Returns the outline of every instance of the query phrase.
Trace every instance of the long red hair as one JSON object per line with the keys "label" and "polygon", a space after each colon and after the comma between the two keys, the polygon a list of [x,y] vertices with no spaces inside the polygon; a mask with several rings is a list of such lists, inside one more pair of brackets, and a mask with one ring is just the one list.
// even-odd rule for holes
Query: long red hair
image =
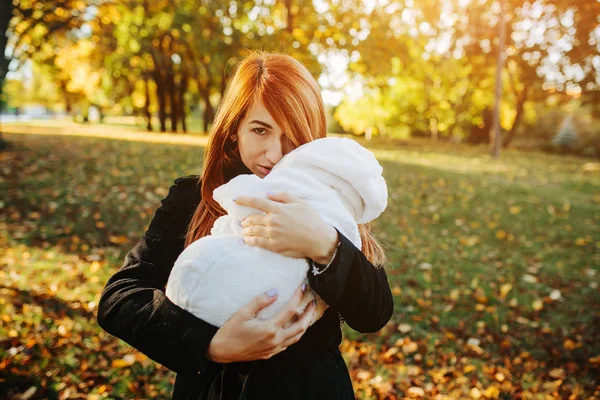
{"label": "long red hair", "polygon": [[[260,98],[275,121],[282,129],[295,148],[316,139],[326,137],[326,118],[319,86],[306,67],[289,55],[257,51],[244,58],[238,65],[221,101],[213,123],[204,156],[201,178],[201,200],[193,215],[186,234],[185,247],[202,237],[208,235],[215,220],[226,213],[212,197],[213,190],[225,183],[226,179],[225,170],[242,163],[235,139],[241,122],[255,99]],[[360,224],[359,229],[363,245],[361,250],[374,265],[382,267],[385,262],[385,252],[371,233],[369,224]]]}

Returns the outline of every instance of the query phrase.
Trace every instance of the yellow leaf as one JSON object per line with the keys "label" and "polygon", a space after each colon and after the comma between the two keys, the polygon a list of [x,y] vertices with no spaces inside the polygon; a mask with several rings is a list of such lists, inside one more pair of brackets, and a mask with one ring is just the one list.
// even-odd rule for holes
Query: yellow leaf
{"label": "yellow leaf", "polygon": [[543,308],[543,303],[541,299],[537,299],[533,301],[532,306],[534,310],[539,311]]}
{"label": "yellow leaf", "polygon": [[460,243],[468,247],[471,247],[479,243],[480,242],[480,238],[477,236],[473,235],[465,238],[463,237],[460,238]]}
{"label": "yellow leaf", "polygon": [[412,353],[416,351],[418,347],[418,346],[416,342],[410,342],[408,343],[403,345],[402,347],[402,351],[406,354]]}
{"label": "yellow leaf", "polygon": [[565,377],[565,372],[563,369],[559,368],[554,368],[549,372],[549,376],[556,379],[561,379]]}
{"label": "yellow leaf", "polygon": [[407,392],[409,397],[413,398],[424,397],[425,395],[425,393],[423,389],[419,387],[413,386],[409,388]]}
{"label": "yellow leaf", "polygon": [[564,342],[564,348],[568,350],[573,350],[576,348],[581,347],[581,344],[577,344],[570,339],[566,339]]}
{"label": "yellow leaf", "polygon": [[515,215],[520,213],[521,211],[521,207],[519,206],[511,206],[509,210],[510,214]]}
{"label": "yellow leaf", "polygon": [[504,284],[503,283],[500,287],[500,297],[503,301],[505,299],[507,295],[512,289],[512,284],[508,283]]}
{"label": "yellow leaf", "polygon": [[580,237],[575,240],[575,244],[578,246],[585,246],[587,243],[586,239],[582,237]]}
{"label": "yellow leaf", "polygon": [[476,367],[473,365],[469,365],[471,364],[464,366],[463,371],[464,374],[469,373],[476,370]]}
{"label": "yellow leaf", "polygon": [[97,261],[93,261],[90,266],[90,272],[94,273],[98,271],[100,267],[100,263]]}
{"label": "yellow leaf", "polygon": [[496,386],[489,386],[486,390],[484,395],[488,398],[494,398],[494,399],[499,397],[500,391],[498,387]]}
{"label": "yellow leaf", "polygon": [[135,361],[135,356],[131,354],[129,354],[120,359],[116,359],[112,361],[112,367],[115,368],[122,368],[131,366]]}
{"label": "yellow leaf", "polygon": [[460,293],[460,290],[457,288],[455,288],[451,290],[450,295],[450,299],[453,301],[457,301],[459,297]]}
{"label": "yellow leaf", "polygon": [[480,390],[476,387],[472,387],[470,391],[470,394],[472,398],[477,399],[481,398],[481,394]]}
{"label": "yellow leaf", "polygon": [[128,238],[125,236],[119,236],[109,235],[109,242],[116,244],[124,244],[128,242]]}
{"label": "yellow leaf", "polygon": [[502,240],[506,238],[507,236],[507,232],[503,230],[498,230],[496,233],[496,238]]}
{"label": "yellow leaf", "polygon": [[385,352],[383,356],[385,359],[389,359],[394,355],[397,353],[398,353],[399,349],[396,347],[391,347],[390,349]]}

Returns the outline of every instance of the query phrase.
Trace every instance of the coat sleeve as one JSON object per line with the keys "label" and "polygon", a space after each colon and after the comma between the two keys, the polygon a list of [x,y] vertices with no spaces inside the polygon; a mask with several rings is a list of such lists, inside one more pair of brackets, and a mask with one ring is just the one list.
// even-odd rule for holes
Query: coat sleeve
{"label": "coat sleeve", "polygon": [[390,319],[393,313],[394,302],[384,268],[376,268],[356,246],[338,230],[338,234],[341,242],[334,259],[329,267],[322,274],[314,275],[309,267],[308,278],[311,287],[332,309],[337,310],[351,328],[362,333],[373,333],[379,331]]}
{"label": "coat sleeve", "polygon": [[165,288],[171,270],[179,254],[183,251],[185,234],[191,208],[184,200],[181,187],[183,178],[179,178],[170,188],[167,197],[161,201],[162,205],[157,209],[148,229],[138,243],[125,256],[124,265],[107,281],[99,302],[97,319],[100,326],[109,333],[125,341],[152,359],[178,374],[195,375],[204,370],[212,361],[205,357],[208,346],[218,328],[198,318],[171,302],[165,295]]}

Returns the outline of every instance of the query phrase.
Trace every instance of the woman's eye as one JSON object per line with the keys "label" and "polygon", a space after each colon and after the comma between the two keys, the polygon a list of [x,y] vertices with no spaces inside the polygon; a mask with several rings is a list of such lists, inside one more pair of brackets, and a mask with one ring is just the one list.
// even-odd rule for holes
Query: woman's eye
{"label": "woman's eye", "polygon": [[266,132],[265,128],[254,128],[253,131],[259,135],[263,135],[267,133]]}

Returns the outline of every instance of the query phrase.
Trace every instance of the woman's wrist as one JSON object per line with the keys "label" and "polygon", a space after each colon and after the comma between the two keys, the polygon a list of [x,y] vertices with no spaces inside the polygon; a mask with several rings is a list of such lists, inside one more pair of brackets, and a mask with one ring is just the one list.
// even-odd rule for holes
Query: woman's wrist
{"label": "woman's wrist", "polygon": [[211,361],[219,363],[224,363],[231,362],[221,355],[219,351],[220,347],[218,339],[216,335],[215,335],[209,344],[209,345],[205,354],[205,357]]}
{"label": "woman's wrist", "polygon": [[315,263],[325,265],[329,264],[335,254],[340,240],[337,230],[332,226],[327,224],[327,228],[323,230],[324,232],[324,237],[319,239],[317,247],[315,246],[316,251],[314,255],[310,257]]}

